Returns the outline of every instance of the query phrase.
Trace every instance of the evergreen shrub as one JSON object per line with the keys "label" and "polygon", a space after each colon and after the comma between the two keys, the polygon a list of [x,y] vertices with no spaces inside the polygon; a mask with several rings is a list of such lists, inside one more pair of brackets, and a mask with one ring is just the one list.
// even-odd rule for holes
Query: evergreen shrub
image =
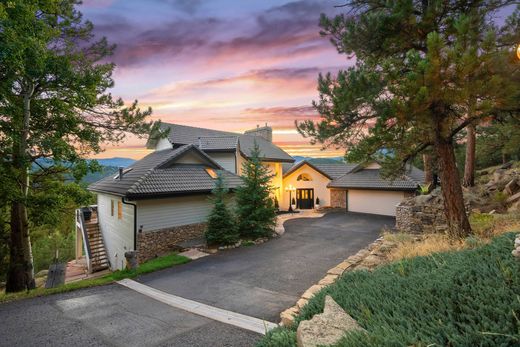
{"label": "evergreen shrub", "polygon": [[348,272],[334,284],[327,287],[310,300],[297,318],[291,329],[279,328],[268,333],[258,346],[296,346],[294,331],[300,321],[309,319],[315,314],[322,313],[325,295],[329,295],[367,330],[369,334],[351,333],[346,335],[337,346],[516,346],[520,345],[520,262],[511,255],[515,234],[506,234],[494,239],[491,243],[474,249],[434,254],[429,256],[407,259],[377,268],[373,272],[361,271]]}

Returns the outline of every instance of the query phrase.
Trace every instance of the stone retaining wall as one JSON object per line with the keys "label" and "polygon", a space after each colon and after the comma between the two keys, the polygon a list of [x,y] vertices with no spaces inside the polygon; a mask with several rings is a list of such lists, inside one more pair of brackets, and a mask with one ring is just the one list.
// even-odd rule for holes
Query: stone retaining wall
{"label": "stone retaining wall", "polygon": [[207,223],[195,223],[197,224],[192,224],[169,228],[143,232],[139,232],[137,236],[137,246],[139,262],[141,263],[167,253],[175,249],[177,244],[194,239],[203,237]]}
{"label": "stone retaining wall", "polygon": [[[429,195],[420,195],[412,198],[406,199],[396,207],[396,229],[403,232],[415,233],[434,232],[442,233],[448,231],[448,224],[445,215],[445,211],[443,199],[439,192],[434,191]],[[469,204],[466,200],[466,211],[468,212],[470,208]]]}

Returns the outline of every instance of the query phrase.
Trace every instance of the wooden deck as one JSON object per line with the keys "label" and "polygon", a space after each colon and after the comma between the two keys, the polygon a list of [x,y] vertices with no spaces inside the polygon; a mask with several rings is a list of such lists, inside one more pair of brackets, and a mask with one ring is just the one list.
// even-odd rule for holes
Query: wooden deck
{"label": "wooden deck", "polygon": [[108,269],[107,269],[89,274],[87,270],[86,260],[83,256],[81,259],[69,261],[67,264],[65,275],[65,283],[75,282],[80,280],[96,278],[101,277],[112,272]]}

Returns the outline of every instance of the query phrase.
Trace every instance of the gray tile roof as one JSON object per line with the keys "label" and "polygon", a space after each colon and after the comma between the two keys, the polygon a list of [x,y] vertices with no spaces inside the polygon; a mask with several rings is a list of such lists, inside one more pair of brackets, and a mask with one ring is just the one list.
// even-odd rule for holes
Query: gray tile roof
{"label": "gray tile roof", "polygon": [[[220,151],[234,150],[238,145],[243,155],[248,157],[253,149],[254,143],[256,141],[260,149],[262,155],[266,160],[282,162],[294,162],[293,158],[279,147],[259,136],[250,135],[188,126],[166,123],[162,123],[162,129],[169,129],[168,140],[175,145],[192,144],[199,145],[199,137],[201,144],[201,148],[206,151]],[[234,140],[238,137],[238,141]]]}
{"label": "gray tile roof", "polygon": [[419,169],[414,166],[410,166],[406,168],[404,175],[415,181],[419,184],[423,184],[425,179],[425,172]]}
{"label": "gray tile roof", "polygon": [[235,151],[237,147],[238,143],[238,136],[207,136],[203,137],[199,137],[196,145],[201,149],[208,152],[215,151]]}
{"label": "gray tile roof", "polygon": [[289,162],[294,162],[293,158],[279,147],[259,136],[245,135],[240,135],[239,140],[239,145],[240,151],[244,156],[249,157],[254,147],[255,140],[258,145],[262,156],[264,160],[268,161]]}
{"label": "gray tile roof", "polygon": [[345,163],[340,163],[336,164],[312,164],[315,166],[326,174],[333,179],[340,177],[351,171],[356,165],[357,164]]}
{"label": "gray tile roof", "polygon": [[406,175],[396,179],[392,180],[382,178],[379,169],[363,169],[358,171],[348,173],[340,177],[335,179],[328,184],[328,188],[349,188],[368,189],[391,190],[405,190],[412,191],[417,189],[419,182],[407,177]]}
{"label": "gray tile roof", "polygon": [[178,124],[162,123],[162,129],[169,129],[168,138],[172,144],[193,144],[198,145],[198,137],[211,137],[234,136],[239,136],[240,134],[235,133],[203,128],[181,125]]}
{"label": "gray tile roof", "polygon": [[[154,197],[166,195],[185,194],[189,193],[210,192],[215,186],[215,179],[210,176],[206,170],[207,166],[201,165],[183,164],[179,164],[169,168],[153,170],[138,184],[128,190],[127,195],[130,198],[137,198]],[[225,170],[215,170],[220,174],[222,174],[227,188],[233,189],[239,187],[241,183],[241,178]]]}
{"label": "gray tile roof", "polygon": [[297,170],[299,168],[305,165],[309,166],[332,180],[346,174],[347,173],[357,166],[357,164],[348,164],[340,162],[336,163],[313,163],[307,160],[303,160],[291,166],[283,166],[283,175],[286,176]]}
{"label": "gray tile roof", "polygon": [[[193,145],[186,145],[178,148],[156,151],[150,154],[126,168],[122,179],[118,179],[118,174],[108,176],[90,185],[88,189],[95,192],[103,192],[131,198],[139,198],[166,195],[185,194],[210,191],[213,189],[215,180],[207,173],[206,168],[213,168],[224,176],[229,188],[236,188],[240,183],[240,177],[224,170],[206,154]],[[174,161],[190,151],[196,152],[207,164],[178,164]]]}

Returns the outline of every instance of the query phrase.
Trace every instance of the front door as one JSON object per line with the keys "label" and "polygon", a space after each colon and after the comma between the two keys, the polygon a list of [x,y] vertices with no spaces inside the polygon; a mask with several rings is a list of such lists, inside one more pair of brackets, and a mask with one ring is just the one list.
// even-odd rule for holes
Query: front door
{"label": "front door", "polygon": [[296,195],[297,199],[297,208],[302,209],[312,209],[314,206],[314,193],[313,189],[297,189]]}

